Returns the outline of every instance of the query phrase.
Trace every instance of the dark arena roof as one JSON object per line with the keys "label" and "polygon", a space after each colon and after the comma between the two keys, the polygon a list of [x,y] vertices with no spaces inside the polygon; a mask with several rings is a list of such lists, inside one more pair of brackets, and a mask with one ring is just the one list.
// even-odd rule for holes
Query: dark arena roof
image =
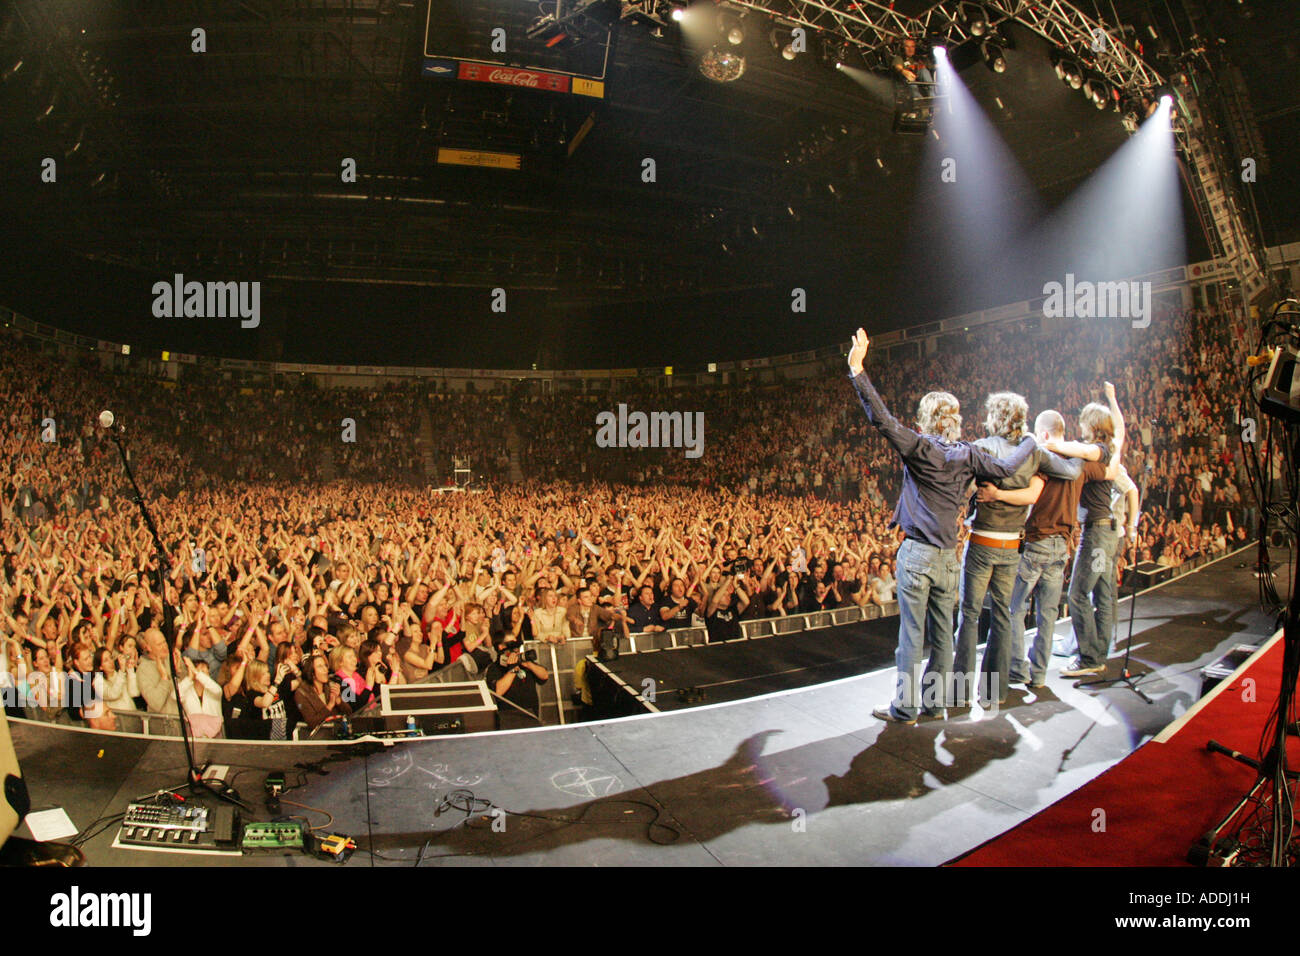
{"label": "dark arena roof", "polygon": [[[837,47],[835,30],[811,30],[808,52],[787,61],[777,47],[778,13],[804,4],[724,5],[744,26],[745,71],[735,82],[717,82],[701,73],[701,47],[672,19],[668,2],[586,4],[561,43],[529,31],[554,5],[516,0],[331,0],[213,2],[184,0],[16,0],[0,22],[3,249],[0,304],[72,331],[155,347],[246,357],[500,367],[678,364],[785,352],[830,344],[862,320],[881,330],[1028,297],[1041,279],[992,290],[930,280],[947,265],[924,253],[940,227],[925,186],[937,171],[925,136],[894,133],[886,51]],[[1238,70],[1271,171],[1257,186],[1266,245],[1296,238],[1293,145],[1297,128],[1296,19],[1286,2],[1176,3],[1106,2],[1078,7],[1145,40],[1144,58],[1162,76],[1211,59],[1220,76]],[[986,200],[1039,215],[1055,207],[1126,141],[1118,109],[1098,110],[1053,76],[1052,43],[1017,23],[999,26],[1010,68],[1003,74],[985,68],[975,41],[955,47],[952,62],[1025,175],[1021,196],[991,191]],[[179,272],[191,280],[261,280],[263,324],[254,332],[153,316],[151,286]],[[1189,260],[1208,258],[1194,212],[1185,198]],[[522,86],[512,67],[552,73],[563,90]],[[468,60],[505,64],[479,81],[459,78]],[[869,79],[857,84],[832,65],[842,53]],[[935,4],[898,2],[899,15],[920,17]],[[806,312],[789,310],[794,288],[806,290]],[[507,292],[507,312],[492,312],[491,291]],[[56,182],[41,179],[46,157],[57,161]]]}

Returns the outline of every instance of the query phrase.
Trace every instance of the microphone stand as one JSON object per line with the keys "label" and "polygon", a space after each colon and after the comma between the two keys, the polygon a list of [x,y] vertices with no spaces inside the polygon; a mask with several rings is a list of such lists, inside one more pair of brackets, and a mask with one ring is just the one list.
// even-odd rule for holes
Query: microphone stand
{"label": "microphone stand", "polygon": [[[175,645],[169,639],[167,658],[173,692],[175,697],[187,767],[187,782],[191,793],[203,792],[250,811],[248,806],[226,790],[216,788],[202,778],[202,770],[196,762],[187,719],[182,705],[175,662]],[[117,448],[133,493],[133,499],[141,514],[154,543],[156,560],[155,579],[164,609],[164,619],[162,623],[166,626],[166,605],[165,582],[170,568],[166,552],[151,513],[146,505],[143,494],[137,482],[119,431],[111,425],[107,430]]]}
{"label": "microphone stand", "polygon": [[[1130,576],[1133,580],[1130,590],[1130,618],[1128,626],[1128,639],[1120,677],[1083,682],[1078,686],[1083,687],[1105,686],[1111,684],[1124,684],[1149,704],[1154,704],[1153,699],[1137,686],[1139,681],[1150,675],[1150,670],[1135,677],[1130,672],[1130,663],[1137,592],[1137,580],[1133,570],[1136,566],[1137,550],[1137,543],[1135,539],[1131,545],[1132,557],[1130,568]],[[1139,508],[1146,500],[1146,485],[1149,472],[1144,470],[1139,495]]]}

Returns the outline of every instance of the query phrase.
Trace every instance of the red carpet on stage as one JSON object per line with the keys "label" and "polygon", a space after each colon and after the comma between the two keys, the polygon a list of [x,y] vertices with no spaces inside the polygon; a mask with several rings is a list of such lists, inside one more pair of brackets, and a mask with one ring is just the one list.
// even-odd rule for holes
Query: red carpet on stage
{"label": "red carpet on stage", "polygon": [[[1013,829],[950,863],[955,866],[1187,866],[1186,852],[1207,831],[1217,825],[1256,780],[1255,770],[1205,749],[1209,739],[1257,759],[1260,738],[1279,693],[1284,642],[1279,634],[1197,712],[1165,742],[1149,741],[1110,770]],[[1294,737],[1289,738],[1290,767],[1297,766],[1300,747]]]}

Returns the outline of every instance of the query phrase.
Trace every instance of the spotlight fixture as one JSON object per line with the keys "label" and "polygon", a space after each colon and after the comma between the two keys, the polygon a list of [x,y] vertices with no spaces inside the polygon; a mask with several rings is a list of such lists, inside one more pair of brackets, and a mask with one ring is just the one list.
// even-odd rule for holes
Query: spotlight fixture
{"label": "spotlight fixture", "polygon": [[1087,80],[1083,86],[1084,96],[1099,109],[1103,109],[1108,105],[1109,93],[1107,85],[1104,81],[1094,77]]}
{"label": "spotlight fixture", "polygon": [[734,14],[727,12],[721,12],[718,18],[718,27],[720,32],[732,46],[739,46],[744,42],[745,34],[740,18]]}
{"label": "spotlight fixture", "polygon": [[800,52],[804,52],[802,47],[796,49],[794,33],[790,28],[778,25],[770,31],[769,37],[772,47],[787,61],[793,61]]}
{"label": "spotlight fixture", "polygon": [[1001,74],[1006,71],[1007,64],[1001,46],[989,40],[985,40],[981,45],[981,51],[986,65],[995,73]]}
{"label": "spotlight fixture", "polygon": [[1055,73],[1061,80],[1073,89],[1078,90],[1083,86],[1083,74],[1079,66],[1072,60],[1062,57],[1057,60],[1055,67]]}
{"label": "spotlight fixture", "polygon": [[988,31],[988,21],[986,13],[983,7],[977,3],[963,2],[958,4],[958,19],[973,37],[981,37]]}
{"label": "spotlight fixture", "polygon": [[825,36],[818,45],[817,50],[818,62],[829,68],[833,67],[838,69],[849,62],[852,48],[849,43],[830,36]]}
{"label": "spotlight fixture", "polygon": [[679,23],[684,20],[687,11],[685,5],[673,4],[670,11],[670,19]]}
{"label": "spotlight fixture", "polygon": [[947,48],[942,42],[934,43],[931,48],[933,53],[937,56],[946,56]]}

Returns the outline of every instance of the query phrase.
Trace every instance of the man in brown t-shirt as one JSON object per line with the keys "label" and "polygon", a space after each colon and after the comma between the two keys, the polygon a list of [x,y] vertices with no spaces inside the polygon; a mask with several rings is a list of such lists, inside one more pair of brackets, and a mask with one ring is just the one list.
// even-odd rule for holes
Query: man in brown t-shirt
{"label": "man in brown t-shirt", "polygon": [[[1026,489],[1004,491],[991,484],[982,484],[978,490],[979,500],[1033,506],[1026,521],[1024,543],[1010,602],[1011,635],[1009,683],[1040,687],[1044,685],[1052,651],[1052,640],[1059,611],[1065,568],[1070,558],[1078,531],[1077,509],[1084,482],[1107,480],[1118,470],[1118,456],[1114,456],[1110,466],[1091,460],[1084,462],[1082,474],[1073,481],[1036,474]],[[1045,410],[1035,420],[1035,434],[1040,443],[1064,439],[1064,420],[1056,410]],[[1031,595],[1036,597],[1037,634],[1029,656],[1029,675],[1025,677],[1024,616]]]}

